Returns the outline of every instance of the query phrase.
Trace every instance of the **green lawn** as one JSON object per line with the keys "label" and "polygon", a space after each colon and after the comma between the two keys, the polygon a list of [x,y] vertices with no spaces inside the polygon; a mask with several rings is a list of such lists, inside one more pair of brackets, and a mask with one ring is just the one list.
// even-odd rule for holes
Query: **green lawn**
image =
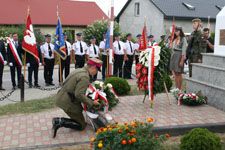
{"label": "green lawn", "polygon": [[32,100],[21,103],[10,104],[2,106],[0,106],[0,116],[7,115],[18,114],[22,113],[24,114],[29,113],[33,113],[40,112],[44,110],[51,109],[56,107],[55,102],[55,95],[54,97],[50,97],[42,99]]}

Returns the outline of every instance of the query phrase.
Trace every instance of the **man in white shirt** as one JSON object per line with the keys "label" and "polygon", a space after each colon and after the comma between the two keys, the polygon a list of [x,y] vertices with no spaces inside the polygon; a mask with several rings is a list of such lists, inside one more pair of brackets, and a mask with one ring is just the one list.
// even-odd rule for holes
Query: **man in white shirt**
{"label": "man in white shirt", "polygon": [[77,40],[73,45],[74,54],[75,54],[74,56],[75,68],[83,68],[85,63],[85,57],[87,50],[87,45],[86,43],[82,41],[82,33],[77,33],[76,36],[77,36]]}
{"label": "man in white shirt", "polygon": [[[70,42],[67,41],[67,34],[65,33],[63,33],[64,36],[65,46],[67,58],[64,60],[60,58],[61,60],[61,72],[62,82],[63,80],[63,70],[65,70],[65,79],[66,79],[70,72],[70,63],[72,63],[72,47],[70,43]],[[59,84],[60,82],[60,69],[59,71]]]}
{"label": "man in white shirt", "polygon": [[116,78],[118,75],[118,69],[119,71],[119,77],[123,78],[122,77],[122,71],[124,59],[124,54],[125,50],[124,48],[124,44],[121,40],[120,42],[120,34],[116,34],[115,36],[115,40],[117,40],[113,43],[114,49],[114,56],[115,60],[114,65],[114,71],[113,73]]}
{"label": "man in white shirt", "polygon": [[[88,48],[87,53],[88,57],[88,61],[90,58],[95,58],[99,59],[99,56],[100,52],[99,47],[95,44],[96,42],[96,38],[92,36],[90,39],[91,44],[90,45]],[[94,82],[97,78],[97,74],[96,74],[93,76],[90,75],[90,82]]]}
{"label": "man in white shirt", "polygon": [[103,60],[102,69],[102,80],[104,81],[106,76],[107,66],[107,51],[105,51],[105,47],[106,37],[106,32],[103,33],[103,39],[104,37],[103,41],[100,42],[99,48],[102,55],[102,62]]}
{"label": "man in white shirt", "polygon": [[124,58],[125,56],[124,60],[125,58],[124,74],[124,78],[127,79],[132,79],[131,76],[132,68],[133,60],[135,59],[134,54],[134,49],[135,51],[134,43],[131,41],[132,37],[132,36],[129,32],[126,37],[127,37],[127,40],[125,44],[125,49],[126,53],[123,55],[125,55]]}
{"label": "man in white shirt", "polygon": [[149,35],[148,38],[148,47],[152,47],[156,44],[157,44],[154,39],[154,36],[153,35]]}
{"label": "man in white shirt", "polygon": [[136,37],[138,41],[135,43],[135,58],[136,64],[139,63],[139,58],[140,54],[141,50],[140,52],[139,47],[142,39],[142,35],[140,34],[139,33]]}
{"label": "man in white shirt", "polygon": [[54,54],[54,46],[51,42],[51,35],[47,34],[46,36],[45,34],[45,40],[46,42],[42,45],[40,49],[41,49],[42,55],[42,64],[44,67],[44,77],[46,85],[46,86],[53,85],[51,86],[55,85],[53,83],[53,77],[52,79],[53,74],[54,66],[57,62],[57,56],[55,52]]}

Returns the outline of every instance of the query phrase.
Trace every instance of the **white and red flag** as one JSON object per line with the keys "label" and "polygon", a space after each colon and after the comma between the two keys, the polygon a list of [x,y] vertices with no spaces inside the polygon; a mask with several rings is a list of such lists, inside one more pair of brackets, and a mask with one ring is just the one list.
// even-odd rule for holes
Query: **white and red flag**
{"label": "white and red flag", "polygon": [[139,44],[139,50],[145,50],[147,48],[146,37],[146,26],[144,26],[142,34],[142,38],[140,43]]}
{"label": "white and red flag", "polygon": [[22,46],[24,50],[34,56],[38,63],[39,63],[39,58],[38,51],[36,45],[36,40],[33,28],[31,21],[30,13],[29,15],[28,13],[27,22],[26,28],[25,30],[23,40]]}

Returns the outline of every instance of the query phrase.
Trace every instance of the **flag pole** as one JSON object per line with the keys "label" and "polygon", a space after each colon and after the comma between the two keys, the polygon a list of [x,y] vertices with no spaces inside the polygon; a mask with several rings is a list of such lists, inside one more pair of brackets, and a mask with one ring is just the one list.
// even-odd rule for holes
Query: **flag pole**
{"label": "flag pole", "polygon": [[113,54],[113,34],[114,20],[114,0],[111,0],[111,14],[110,29],[110,43],[109,58],[109,76],[112,76],[112,68]]}
{"label": "flag pole", "polygon": [[[59,65],[60,79],[60,85],[62,85],[62,76],[61,63],[61,59],[59,55]],[[59,16],[59,11],[58,6],[57,4],[57,20]],[[57,59],[57,58],[56,57],[56,59]]]}
{"label": "flag pole", "polygon": [[[24,59],[24,80],[25,82],[26,72],[26,58],[27,52],[25,50]],[[30,6],[28,6],[27,15],[27,19],[30,13]]]}

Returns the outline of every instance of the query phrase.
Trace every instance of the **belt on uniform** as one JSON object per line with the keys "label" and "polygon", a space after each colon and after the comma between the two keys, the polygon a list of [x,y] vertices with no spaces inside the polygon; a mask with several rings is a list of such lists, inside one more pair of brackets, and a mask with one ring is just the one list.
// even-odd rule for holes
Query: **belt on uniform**
{"label": "belt on uniform", "polygon": [[175,50],[173,51],[183,51],[181,50],[173,49]]}

